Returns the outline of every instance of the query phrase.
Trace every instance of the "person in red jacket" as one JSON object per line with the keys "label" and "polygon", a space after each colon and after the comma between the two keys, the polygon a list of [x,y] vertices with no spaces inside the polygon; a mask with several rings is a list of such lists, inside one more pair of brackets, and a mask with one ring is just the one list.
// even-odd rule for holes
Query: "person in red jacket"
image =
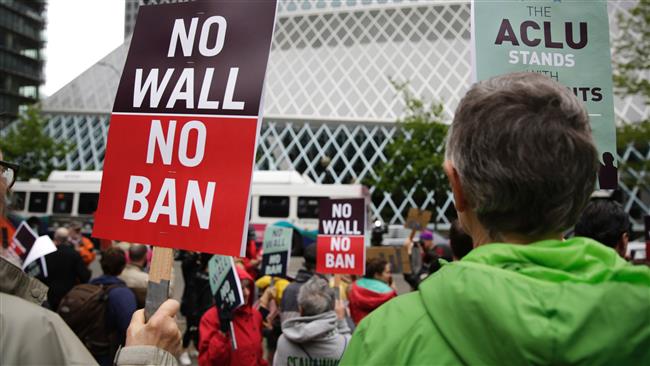
{"label": "person in red jacket", "polygon": [[220,318],[216,306],[211,307],[201,318],[199,328],[199,356],[198,360],[200,366],[216,365],[223,366],[233,366],[237,365],[248,366],[264,366],[269,365],[263,356],[262,341],[262,314],[252,306],[253,301],[254,285],[252,277],[243,269],[236,265],[237,272],[240,278],[244,300],[244,305],[234,310],[232,319],[237,347],[236,351],[232,349],[232,342],[229,334],[224,334],[220,329]]}
{"label": "person in red jacket", "polygon": [[366,263],[366,271],[364,277],[354,282],[351,287],[348,294],[350,313],[355,324],[358,324],[364,317],[384,303],[398,295],[392,285],[392,280],[390,264],[386,260],[379,258],[373,258]]}
{"label": "person in red jacket", "polygon": [[255,280],[259,277],[259,269],[262,259],[262,254],[261,250],[257,247],[256,238],[256,234],[254,229],[252,225],[249,225],[248,232],[248,240],[246,252],[246,256],[240,258],[241,262],[250,276]]}

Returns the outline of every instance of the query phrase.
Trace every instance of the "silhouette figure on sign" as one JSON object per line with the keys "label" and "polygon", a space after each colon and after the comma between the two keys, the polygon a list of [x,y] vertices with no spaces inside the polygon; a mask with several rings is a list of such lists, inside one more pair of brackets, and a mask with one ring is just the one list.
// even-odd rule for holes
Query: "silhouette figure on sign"
{"label": "silhouette figure on sign", "polygon": [[600,165],[599,176],[599,183],[600,189],[617,189],[617,168],[613,165],[614,159],[613,155],[606,151],[603,155],[603,159],[604,165],[602,164]]}

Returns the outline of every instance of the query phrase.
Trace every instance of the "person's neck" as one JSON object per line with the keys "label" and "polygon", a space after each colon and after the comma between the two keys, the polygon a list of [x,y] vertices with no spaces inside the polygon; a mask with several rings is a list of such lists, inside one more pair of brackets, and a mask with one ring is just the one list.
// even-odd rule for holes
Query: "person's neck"
{"label": "person's neck", "polygon": [[475,247],[491,243],[501,243],[521,245],[531,244],[532,243],[545,240],[563,240],[563,233],[555,233],[536,236],[529,236],[513,233],[508,233],[504,234],[500,233],[495,236],[491,236],[486,233],[482,233],[477,235],[477,239],[474,239]]}
{"label": "person's neck", "polygon": [[138,267],[139,268],[143,270],[145,267],[146,263],[147,262],[143,260],[143,261],[136,262],[132,261],[131,264]]}

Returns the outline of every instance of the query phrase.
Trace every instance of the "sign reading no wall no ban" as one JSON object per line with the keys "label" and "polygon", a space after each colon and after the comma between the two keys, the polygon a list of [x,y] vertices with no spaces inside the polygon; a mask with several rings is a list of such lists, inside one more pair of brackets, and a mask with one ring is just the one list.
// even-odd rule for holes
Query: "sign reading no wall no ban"
{"label": "sign reading no wall no ban", "polygon": [[260,124],[261,99],[275,16],[276,1],[256,1],[253,7],[248,1],[210,1],[141,7],[117,94],[111,118],[99,205],[93,235],[99,237],[235,256],[241,255],[245,248],[247,211],[257,135]]}

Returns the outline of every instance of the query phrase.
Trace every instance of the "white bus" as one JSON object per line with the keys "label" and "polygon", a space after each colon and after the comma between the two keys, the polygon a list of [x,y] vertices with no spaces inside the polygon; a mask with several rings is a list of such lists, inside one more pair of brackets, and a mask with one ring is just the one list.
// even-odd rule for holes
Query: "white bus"
{"label": "white bus", "polygon": [[[340,185],[336,184],[317,184],[307,177],[295,171],[255,171],[253,175],[251,211],[250,220],[256,230],[259,239],[266,225],[285,222],[303,230],[318,230],[318,206],[320,198],[364,198],[369,209],[370,197],[367,187],[359,184]],[[16,182],[12,190],[10,209],[14,214],[24,218],[35,217],[49,217],[49,230],[53,230],[57,227],[71,220],[77,220],[84,223],[84,233],[89,234],[92,228],[93,215],[97,207],[102,174],[102,171],[53,171],[46,181],[33,180]]]}

